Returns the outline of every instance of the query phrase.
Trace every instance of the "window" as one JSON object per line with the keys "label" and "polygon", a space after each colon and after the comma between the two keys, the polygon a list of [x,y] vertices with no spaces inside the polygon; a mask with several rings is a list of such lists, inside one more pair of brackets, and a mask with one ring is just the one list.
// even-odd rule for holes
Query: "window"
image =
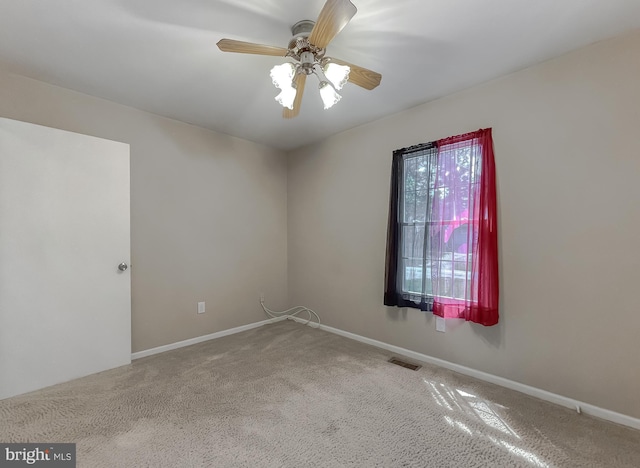
{"label": "window", "polygon": [[393,159],[392,186],[387,253],[385,304],[400,307],[413,307],[445,317],[463,318],[487,325],[497,324],[498,314],[497,233],[495,175],[491,129],[394,151]]}
{"label": "window", "polygon": [[[450,166],[441,175],[443,180],[437,181],[438,167],[438,153],[435,147],[423,151],[409,152],[403,156],[402,199],[400,205],[401,232],[400,241],[400,268],[403,273],[402,291],[408,295],[426,295],[433,298],[434,289],[438,290],[440,296],[464,300],[470,285],[471,243],[468,237],[473,232],[468,229],[469,222],[473,223],[473,218],[469,219],[469,204],[473,202],[474,187],[476,183],[478,147],[467,146],[457,149],[450,159]],[[438,278],[438,284],[434,285],[431,280],[436,274]]]}

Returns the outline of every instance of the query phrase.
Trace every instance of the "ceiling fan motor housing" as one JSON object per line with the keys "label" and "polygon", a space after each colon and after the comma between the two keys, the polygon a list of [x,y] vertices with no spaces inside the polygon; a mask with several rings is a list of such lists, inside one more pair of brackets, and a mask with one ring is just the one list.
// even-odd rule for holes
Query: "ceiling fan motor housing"
{"label": "ceiling fan motor housing", "polygon": [[296,38],[300,35],[301,36],[308,37],[313,29],[315,22],[310,20],[303,20],[294,24],[291,28],[292,35]]}
{"label": "ceiling fan motor housing", "polygon": [[326,50],[314,46],[313,44],[309,43],[308,38],[315,26],[315,22],[310,20],[303,20],[294,24],[291,29],[293,36],[289,43],[288,47],[289,51],[288,56],[293,58],[299,62],[298,71],[310,76],[313,72],[314,67],[324,56]]}

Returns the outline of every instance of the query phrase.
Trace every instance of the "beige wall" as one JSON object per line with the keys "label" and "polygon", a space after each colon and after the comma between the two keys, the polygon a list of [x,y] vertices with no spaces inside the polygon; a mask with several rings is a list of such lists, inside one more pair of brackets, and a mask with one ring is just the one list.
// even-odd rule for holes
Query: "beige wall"
{"label": "beige wall", "polygon": [[[25,78],[0,74],[0,115],[131,144],[132,227],[133,352],[262,320],[264,316],[256,300],[264,291],[269,305],[277,309],[300,303],[316,309],[329,325],[494,374],[640,418],[639,314],[634,298],[640,262],[636,247],[640,226],[638,130],[640,126],[640,33],[596,45],[493,82],[354,129],[290,154],[289,167],[279,151]],[[494,127],[499,190],[501,267],[501,324],[491,328],[449,321],[446,334],[436,333],[433,318],[418,311],[384,308],[382,298],[391,151],[401,147],[482,128]],[[207,314],[196,315],[196,301],[207,301]]]}
{"label": "beige wall", "polygon": [[[163,118],[103,100],[17,76],[0,74],[0,116],[128,143],[131,147],[132,325],[132,349],[138,351],[266,319],[259,303],[260,292],[264,292],[270,306],[278,308],[286,306],[286,224],[286,159],[281,152],[239,139]],[[196,314],[198,301],[206,301],[207,313],[200,315]]]}
{"label": "beige wall", "polygon": [[[640,266],[638,243],[640,236],[640,158],[638,138],[640,128],[640,33],[595,45],[467,91],[398,114],[346,132],[289,155],[289,302],[307,305],[320,313],[325,324],[477,369],[629,415],[640,418],[640,314],[637,297]],[[456,321],[447,323],[447,333],[436,333],[433,317],[418,311],[383,307],[383,285],[391,155],[394,149],[483,128],[493,127],[498,177],[501,267],[501,323],[492,328]]]}

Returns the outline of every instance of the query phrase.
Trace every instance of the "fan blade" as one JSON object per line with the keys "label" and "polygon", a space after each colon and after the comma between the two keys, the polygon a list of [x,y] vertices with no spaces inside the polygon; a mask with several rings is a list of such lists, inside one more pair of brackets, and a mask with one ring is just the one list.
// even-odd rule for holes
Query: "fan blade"
{"label": "fan blade", "polygon": [[349,77],[348,81],[366,89],[371,90],[375,88],[381,83],[382,75],[373,71],[338,59],[330,58],[330,61],[341,65],[345,65],[350,67]]}
{"label": "fan blade", "polygon": [[258,44],[228,39],[222,39],[216,44],[221,51],[228,52],[241,53],[262,55],[277,56],[283,57],[287,55],[289,49],[272,46]]}
{"label": "fan blade", "polygon": [[315,25],[308,39],[310,43],[319,48],[325,48],[331,41],[348,23],[358,10],[349,0],[327,0],[319,15]]}
{"label": "fan blade", "polygon": [[293,109],[283,108],[283,118],[290,119],[296,117],[299,113],[305,85],[306,79],[306,74],[302,73],[302,74],[297,75],[295,80],[297,92],[294,102]]}

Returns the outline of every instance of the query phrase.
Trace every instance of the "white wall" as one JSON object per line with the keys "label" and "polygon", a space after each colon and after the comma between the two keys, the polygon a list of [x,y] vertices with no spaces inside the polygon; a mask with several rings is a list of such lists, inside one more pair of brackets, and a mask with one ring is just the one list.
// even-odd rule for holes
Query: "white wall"
{"label": "white wall", "polygon": [[[638,364],[640,319],[636,296],[640,267],[637,245],[640,235],[638,134],[640,127],[640,33],[592,46],[489,83],[343,133],[289,155],[289,286],[291,303],[307,305],[320,313],[325,324],[493,374],[636,417],[640,417],[640,368]],[[498,177],[501,268],[501,322],[490,329],[470,323],[448,322],[447,334],[436,333],[432,316],[415,310],[383,307],[383,285],[391,158],[392,150],[486,127],[493,127]]]}
{"label": "white wall", "polygon": [[[134,352],[266,319],[258,302],[263,291],[271,307],[285,307],[287,297],[286,252],[286,159],[281,152],[243,140],[174,121],[103,100],[14,75],[0,74],[0,116],[128,143],[131,147],[132,311],[132,347]],[[206,301],[207,313],[200,315],[196,314],[198,301]]]}

